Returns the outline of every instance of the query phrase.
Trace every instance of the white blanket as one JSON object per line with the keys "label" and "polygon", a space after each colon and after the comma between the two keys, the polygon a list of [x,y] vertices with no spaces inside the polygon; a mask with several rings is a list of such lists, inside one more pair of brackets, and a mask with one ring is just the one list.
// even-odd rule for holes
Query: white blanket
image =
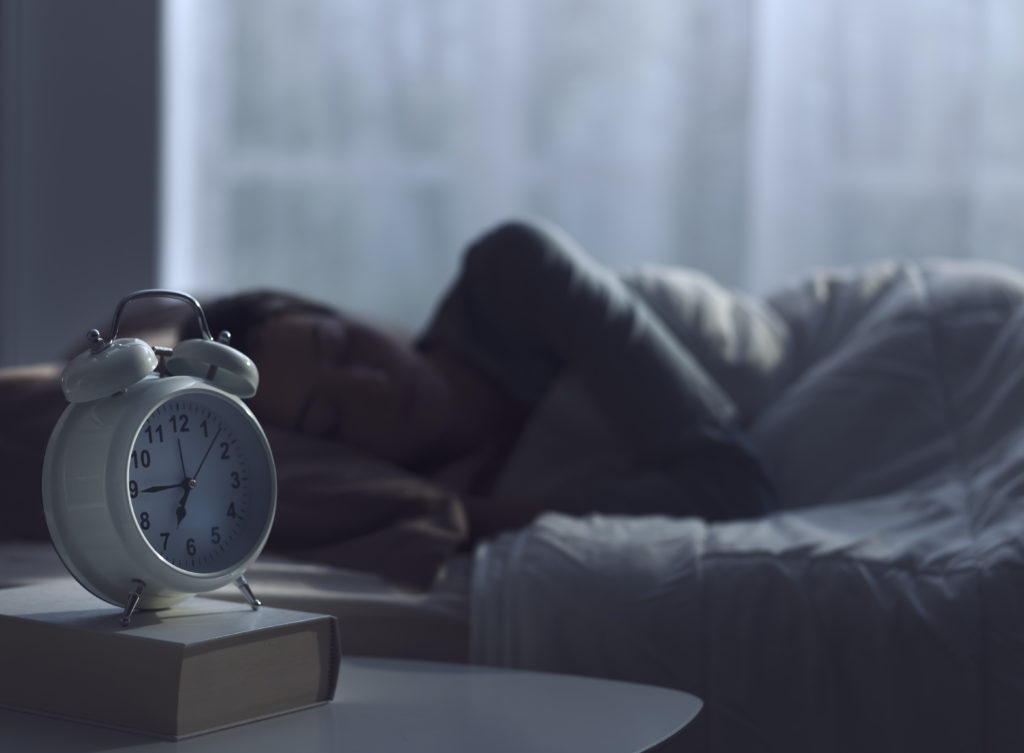
{"label": "white blanket", "polygon": [[[696,693],[706,701],[695,744],[706,750],[842,750],[1017,751],[1024,746],[1024,368],[1024,277],[1011,269],[978,263],[932,261],[827,272],[762,302],[736,297],[701,278],[647,272],[633,282],[683,339],[687,339],[740,405],[752,436],[777,478],[786,509],[765,519],[712,525],[690,519],[546,516],[529,528],[479,547],[472,588],[471,658],[478,662],[597,675],[675,686]],[[501,485],[506,494],[528,493],[536,479],[569,484],[600,475],[600,464],[587,468],[592,433],[576,437],[575,453],[564,446],[584,402],[568,378],[552,395]]]}

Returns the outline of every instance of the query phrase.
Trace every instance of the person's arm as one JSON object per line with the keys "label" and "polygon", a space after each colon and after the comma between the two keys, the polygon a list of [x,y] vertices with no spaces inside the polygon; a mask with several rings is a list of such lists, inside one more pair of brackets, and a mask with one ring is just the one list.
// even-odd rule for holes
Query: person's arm
{"label": "person's arm", "polygon": [[642,472],[670,472],[679,492],[674,499],[647,500],[657,507],[713,518],[759,514],[772,505],[770,486],[756,458],[734,425],[735,406],[684,346],[674,338],[660,319],[609,270],[592,260],[564,234],[545,226],[511,222],[484,236],[468,249],[460,276],[420,340],[424,348],[444,348],[482,371],[517,398],[535,405],[560,370],[571,369],[629,449]]}
{"label": "person's arm", "polygon": [[559,371],[570,367],[614,425],[640,453],[656,455],[679,444],[681,435],[691,427],[729,426],[736,411],[731,401],[690,354],[673,337],[658,317],[609,270],[595,262],[563,235],[547,227],[511,222],[488,234],[468,249],[459,281],[441,305],[421,341],[425,347],[445,347],[483,371],[519,399],[534,405]]}

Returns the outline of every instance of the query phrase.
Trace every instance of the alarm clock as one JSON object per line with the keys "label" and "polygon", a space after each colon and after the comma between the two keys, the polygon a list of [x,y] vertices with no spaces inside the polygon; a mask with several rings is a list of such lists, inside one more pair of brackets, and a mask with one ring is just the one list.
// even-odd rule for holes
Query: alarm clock
{"label": "alarm clock", "polygon": [[[56,551],[71,574],[93,595],[123,608],[122,623],[128,625],[136,609],[160,609],[234,581],[254,610],[260,605],[243,575],[263,548],[271,530],[276,506],[276,473],[270,446],[257,419],[241,399],[256,394],[259,371],[250,359],[229,345],[229,332],[214,339],[201,306],[194,297],[174,290],[141,290],[122,299],[117,306],[108,339],[92,329],[89,348],[70,361],[61,376],[61,387],[69,403],[51,433],[44,458],[42,493],[46,522]],[[199,320],[201,338],[181,341],[173,349],[153,347],[138,338],[118,338],[119,321],[126,304],[144,297],[168,297],[187,302]]]}

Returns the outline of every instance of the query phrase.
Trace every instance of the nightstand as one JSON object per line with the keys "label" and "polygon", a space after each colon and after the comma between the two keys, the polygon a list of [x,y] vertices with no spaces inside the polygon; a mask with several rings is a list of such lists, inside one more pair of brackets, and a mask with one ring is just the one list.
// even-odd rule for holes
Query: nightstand
{"label": "nightstand", "polygon": [[153,753],[168,750],[184,753],[358,751],[362,753],[478,752],[583,751],[590,753],[632,753],[647,750],[673,737],[697,715],[702,701],[686,693],[665,688],[582,677],[457,664],[351,657],[343,659],[336,698],[329,704],[173,743],[143,736],[8,710],[0,710],[0,750],[81,752]]}

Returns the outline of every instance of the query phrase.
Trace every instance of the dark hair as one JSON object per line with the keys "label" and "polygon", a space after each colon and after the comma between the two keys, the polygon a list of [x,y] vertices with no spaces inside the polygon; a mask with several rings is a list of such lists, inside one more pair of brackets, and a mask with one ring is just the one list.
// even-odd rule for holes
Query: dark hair
{"label": "dark hair", "polygon": [[[209,304],[202,304],[211,331],[215,337],[224,330],[231,332],[231,345],[247,355],[252,355],[258,344],[258,329],[265,322],[272,318],[294,313],[307,313],[337,316],[340,312],[330,307],[297,294],[273,290],[252,290],[224,297]],[[183,339],[200,337],[199,325],[193,316],[179,327],[179,336]]]}

